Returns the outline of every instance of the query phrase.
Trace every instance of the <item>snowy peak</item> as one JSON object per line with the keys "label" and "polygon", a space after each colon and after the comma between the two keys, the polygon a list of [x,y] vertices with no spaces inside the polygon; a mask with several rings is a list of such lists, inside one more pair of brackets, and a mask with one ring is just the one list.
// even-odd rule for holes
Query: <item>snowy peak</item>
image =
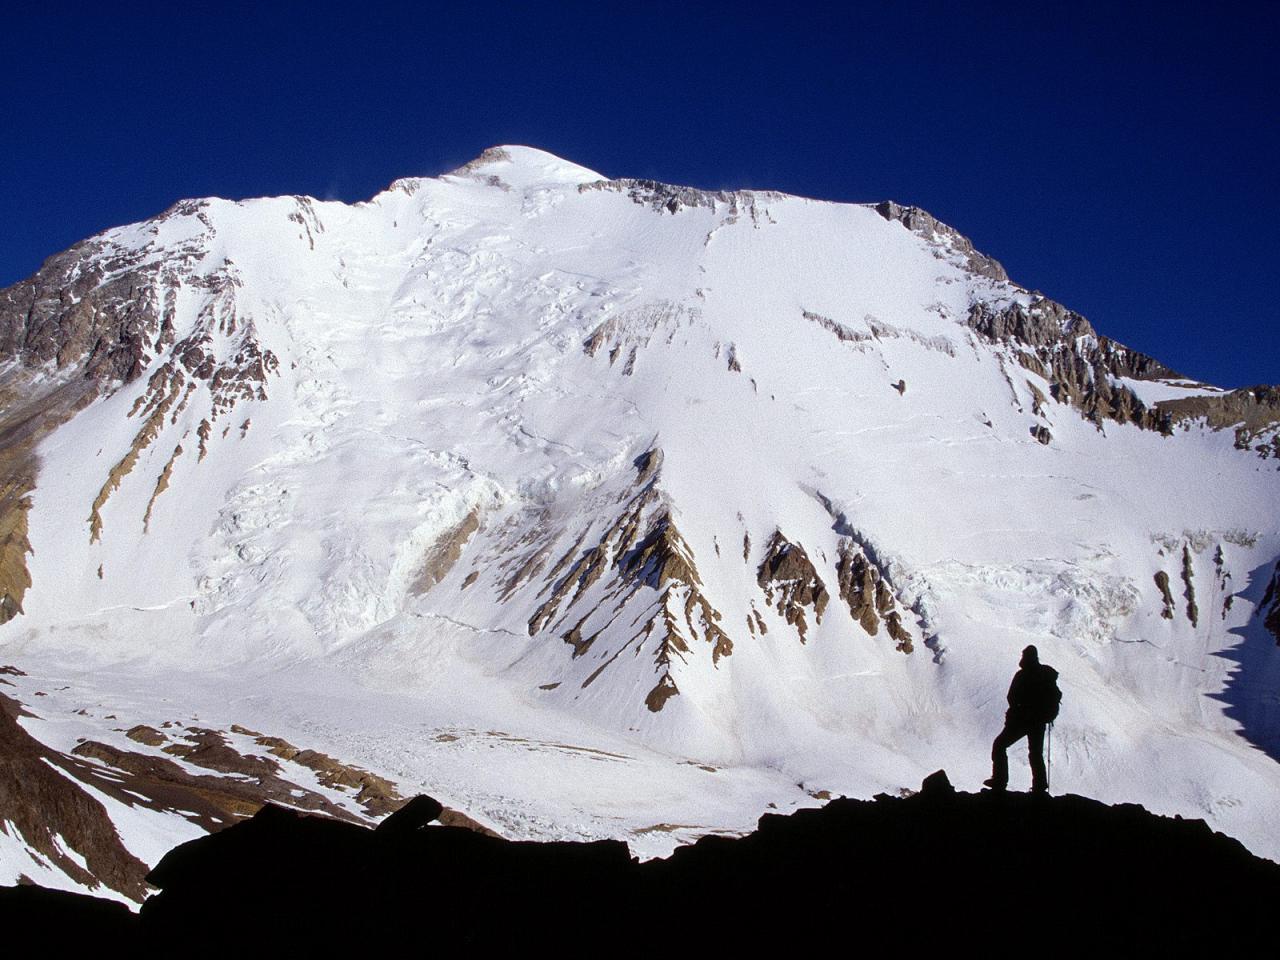
{"label": "snowy peak", "polygon": [[495,176],[514,187],[527,188],[537,185],[564,184],[574,185],[608,179],[596,172],[539,149],[517,145],[503,145],[488,148],[473,160],[451,172],[451,176]]}
{"label": "snowy peak", "polygon": [[[459,180],[475,182],[508,191],[526,192],[531,190],[570,187],[607,180],[601,174],[536,148],[516,145],[501,145],[487,148],[477,157],[437,178],[446,182]],[[407,178],[395,182],[389,189],[412,193],[421,186],[424,178]]]}

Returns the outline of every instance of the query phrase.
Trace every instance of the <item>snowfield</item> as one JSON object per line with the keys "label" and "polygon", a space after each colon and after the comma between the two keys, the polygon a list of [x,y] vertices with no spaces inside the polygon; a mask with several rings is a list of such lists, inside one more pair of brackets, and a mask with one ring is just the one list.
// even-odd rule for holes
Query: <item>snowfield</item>
{"label": "snowfield", "polygon": [[[912,788],[942,766],[961,790],[979,789],[1022,646],[1032,642],[1061,675],[1064,708],[1052,734],[1052,789],[1206,820],[1263,856],[1280,860],[1280,650],[1259,615],[1280,550],[1277,461],[1236,447],[1231,431],[1183,421],[1168,435],[1130,423],[1090,422],[1004,344],[979,337],[965,322],[974,303],[1033,305],[1027,290],[971,271],[962,254],[868,208],[772,194],[710,194],[606,178],[534,149],[507,146],[441,178],[405,180],[357,205],[300,198],[202,202],[103,236],[106,245],[178,278],[163,288],[177,342],[205,323],[212,352],[231,357],[250,338],[278,362],[257,393],[218,408],[215,386],[195,378],[102,506],[96,543],[88,520],[111,470],[134,446],[164,348],[143,375],[87,407],[43,440],[30,517],[31,585],[21,615],[0,628],[0,660],[25,670],[8,691],[31,711],[22,728],[58,751],[89,738],[140,750],[122,732],[136,724],[240,725],[311,746],[392,780],[405,796],[424,791],[510,838],[623,838],[644,858],[711,831],[747,832],[763,812]],[[200,832],[183,815],[110,808],[125,845],[145,862]],[[840,591],[842,557],[865,556],[893,592],[873,636]],[[828,597],[822,609],[761,574],[777,533],[806,556]],[[1144,402],[1221,393],[1207,384],[1120,377]],[[0,883],[39,875],[14,837],[0,830]],[[1011,749],[1013,788],[1030,783],[1022,744]],[[1171,615],[1154,578],[1163,570],[1171,587]],[[906,640],[889,636],[890,605]]]}

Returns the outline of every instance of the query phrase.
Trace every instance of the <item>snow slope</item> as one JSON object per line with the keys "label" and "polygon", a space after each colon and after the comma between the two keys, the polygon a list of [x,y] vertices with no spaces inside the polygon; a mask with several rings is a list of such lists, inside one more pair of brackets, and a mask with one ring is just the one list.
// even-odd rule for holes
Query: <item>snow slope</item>
{"label": "snow slope", "polygon": [[[1019,343],[981,336],[967,321],[975,306],[1035,308],[1037,295],[975,269],[955,245],[863,207],[764,193],[710,193],[605,177],[527,147],[503,147],[441,178],[405,180],[355,206],[303,198],[187,202],[158,219],[103,234],[97,256],[150,278],[171,330],[153,329],[142,376],[118,382],[42,441],[29,521],[31,586],[21,615],[0,628],[0,655],[47,693],[23,728],[61,750],[87,735],[120,740],[119,726],[192,717],[223,730],[236,723],[307,742],[459,808],[512,837],[624,837],[645,856],[709,829],[746,830],[765,809],[814,803],[814,794],[898,792],[944,764],[965,790],[981,782],[1021,647],[1031,642],[1061,674],[1065,703],[1052,739],[1053,788],[1201,818],[1276,859],[1278,650],[1259,615],[1280,547],[1277,466],[1204,420],[1182,419],[1163,433],[1131,422],[1091,421],[1021,358]],[[1222,391],[1169,378],[1116,377],[1144,403]],[[194,336],[217,363],[252,375],[201,376],[178,352]],[[124,842],[145,860],[158,840],[121,817]],[[874,600],[841,586],[855,569],[888,587]],[[1064,330],[1058,352],[1102,342]],[[138,457],[102,500],[113,466]],[[140,424],[159,410],[153,437],[139,445]],[[167,362],[183,382],[155,378]],[[175,815],[173,843],[191,826]],[[1172,609],[1154,579],[1165,572]]]}

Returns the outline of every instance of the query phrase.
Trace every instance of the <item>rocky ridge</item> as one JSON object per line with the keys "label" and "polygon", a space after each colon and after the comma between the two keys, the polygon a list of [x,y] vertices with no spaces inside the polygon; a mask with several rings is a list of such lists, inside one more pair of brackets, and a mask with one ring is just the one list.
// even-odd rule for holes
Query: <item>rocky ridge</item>
{"label": "rocky ridge", "polygon": [[[209,263],[207,254],[216,231],[201,201],[183,201],[143,226],[151,239],[137,247],[115,242],[108,234],[92,238],[48,259],[35,276],[0,291],[0,430],[0,462],[5,475],[0,494],[0,623],[22,612],[22,598],[30,584],[25,558],[32,548],[26,536],[26,515],[39,471],[34,449],[45,436],[96,400],[129,386],[151,371],[128,414],[141,422],[125,456],[109,467],[87,518],[90,543],[102,538],[102,509],[148,447],[171,432],[188,406],[196,402],[159,478],[142,524],[146,527],[156,498],[166,490],[174,463],[183,452],[182,441],[195,430],[200,461],[206,456],[214,426],[246,402],[267,400],[266,383],[279,364],[274,354],[261,346],[253,320],[237,312],[236,293],[241,283],[233,262]],[[178,337],[178,301],[191,296],[199,302],[194,325]],[[159,239],[167,224],[196,222],[200,228],[174,245]],[[315,220],[308,198],[296,198],[300,224]],[[242,437],[251,422],[246,418],[239,425]]]}
{"label": "rocky ridge", "polygon": [[[203,930],[204,947],[384,949],[411,948],[427,940],[439,949],[517,949],[572,889],[577,913],[562,938],[570,948],[599,944],[615,934],[625,905],[672,896],[681,902],[711,888],[723,895],[715,923],[677,915],[667,924],[667,937],[698,950],[772,947],[827,951],[849,948],[943,950],[989,944],[994,922],[1011,943],[1044,936],[1046,909],[1088,919],[1055,927],[1055,944],[1071,949],[1121,945],[1154,949],[1260,949],[1271,941],[1268,903],[1280,890],[1280,869],[1198,822],[1157,817],[1134,805],[1110,807],[1084,798],[956,793],[941,771],[908,797],[877,796],[872,802],[843,799],[789,816],[766,815],[752,834],[739,838],[707,837],[667,859],[637,863],[620,842],[516,844],[432,824],[441,807],[422,795],[373,830],[267,806],[248,822],[173,850],[148,877],[161,891],[147,900],[131,927],[133,949],[161,952],[190,934],[216,902],[223,922]],[[66,923],[81,916],[102,923],[91,902],[48,899]],[[1196,909],[1168,915],[1170,885],[1189,884],[1197,890]],[[449,889],[484,889],[488,896],[454,898],[448,910],[423,913],[422,905]],[[919,902],[909,891],[922,882],[947,894],[929,906],[929,922],[919,923]],[[34,899],[29,892],[0,890],[0,907]],[[769,921],[761,922],[756,891],[768,887]],[[618,952],[639,956],[651,949],[648,943],[623,943]]]}
{"label": "rocky ridge", "polygon": [[[575,660],[587,655],[614,622],[626,618],[630,633],[619,645],[593,652],[603,661],[580,682],[585,690],[626,650],[647,651],[655,668],[656,682],[643,699],[650,712],[657,712],[680,690],[672,676],[673,664],[686,658],[694,644],[707,644],[714,664],[731,654],[734,645],[720,625],[722,617],[705,596],[693,553],[681,535],[660,488],[662,451],[654,448],[635,458],[636,479],[621,495],[622,508],[597,534],[588,526],[544,573],[543,568],[550,556],[548,540],[520,540],[501,568],[508,573],[501,588],[506,599],[532,584],[539,601],[527,625],[530,636],[558,633]],[[590,590],[599,583],[604,591],[597,596]]]}

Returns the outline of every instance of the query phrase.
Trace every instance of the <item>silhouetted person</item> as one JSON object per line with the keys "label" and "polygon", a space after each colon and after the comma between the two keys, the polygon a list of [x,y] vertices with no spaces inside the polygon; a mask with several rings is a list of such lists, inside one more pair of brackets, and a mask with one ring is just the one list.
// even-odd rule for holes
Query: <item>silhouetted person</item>
{"label": "silhouetted person", "polygon": [[1032,793],[1043,794],[1049,790],[1043,752],[1046,725],[1056,718],[1062,694],[1057,685],[1057,670],[1039,662],[1036,646],[1027,646],[1023,652],[1019,670],[1014,676],[1007,697],[1009,705],[1003,729],[994,741],[992,749],[992,776],[984,784],[996,791],[1004,791],[1008,781],[1007,748],[1023,737],[1027,738],[1032,777]]}

